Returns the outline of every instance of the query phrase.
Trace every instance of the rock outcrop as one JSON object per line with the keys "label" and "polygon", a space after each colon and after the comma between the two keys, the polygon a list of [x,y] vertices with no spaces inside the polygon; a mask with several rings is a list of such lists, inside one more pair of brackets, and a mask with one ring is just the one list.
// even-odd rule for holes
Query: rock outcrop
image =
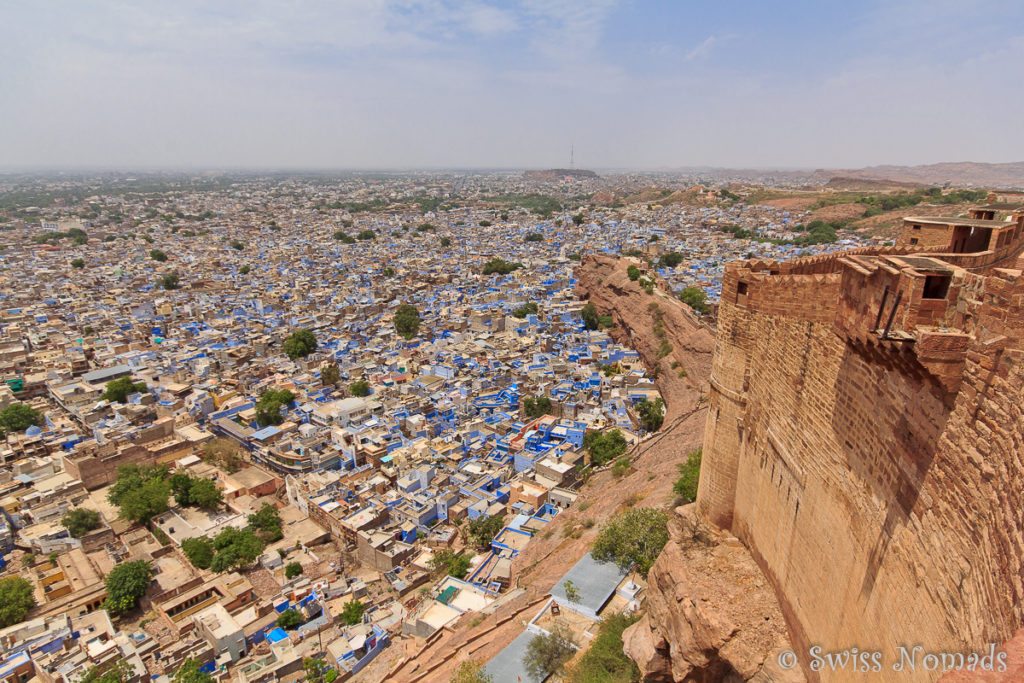
{"label": "rock outcrop", "polygon": [[801,681],[805,679],[798,668],[783,669],[779,664],[779,654],[791,648],[786,627],[771,585],[741,543],[731,535],[713,532],[698,521],[692,505],[677,510],[669,525],[670,540],[649,573],[647,611],[643,618],[624,632],[625,653],[637,662],[646,680],[671,682],[754,681],[759,683]]}

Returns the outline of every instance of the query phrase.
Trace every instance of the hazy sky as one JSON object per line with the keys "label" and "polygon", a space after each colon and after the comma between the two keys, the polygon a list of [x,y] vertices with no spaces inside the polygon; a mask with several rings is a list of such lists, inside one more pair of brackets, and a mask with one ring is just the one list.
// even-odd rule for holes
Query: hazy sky
{"label": "hazy sky", "polygon": [[686,166],[835,167],[962,160],[1015,161],[1024,159],[1024,3],[1019,0],[663,0],[530,0],[495,2],[477,0],[191,1],[5,0],[0,3],[0,166],[487,167],[546,167],[566,165],[571,142],[581,168]]}

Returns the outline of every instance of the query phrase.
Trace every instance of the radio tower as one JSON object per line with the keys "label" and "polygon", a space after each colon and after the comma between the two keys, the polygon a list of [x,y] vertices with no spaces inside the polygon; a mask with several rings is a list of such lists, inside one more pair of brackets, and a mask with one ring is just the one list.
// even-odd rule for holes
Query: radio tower
{"label": "radio tower", "polygon": [[570,149],[570,162],[569,166],[570,170],[574,170],[574,146],[571,142]]}

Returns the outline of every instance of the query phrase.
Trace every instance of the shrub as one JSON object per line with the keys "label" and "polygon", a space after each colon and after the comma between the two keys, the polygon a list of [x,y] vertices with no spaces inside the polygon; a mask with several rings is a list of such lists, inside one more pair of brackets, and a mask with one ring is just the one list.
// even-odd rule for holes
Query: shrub
{"label": "shrub", "polygon": [[369,395],[370,391],[370,387],[369,382],[362,380],[358,380],[350,383],[349,387],[350,395],[358,397],[363,397]]}
{"label": "shrub", "polygon": [[696,311],[702,314],[706,314],[710,311],[710,307],[706,302],[707,296],[704,290],[698,287],[691,286],[682,290],[678,296],[679,300],[686,304]]}
{"label": "shrub", "polygon": [[698,449],[688,454],[686,461],[677,465],[681,476],[675,483],[672,490],[681,498],[681,502],[686,503],[694,502],[696,498],[699,480],[702,455],[702,449]]}
{"label": "shrub", "polygon": [[291,579],[302,574],[303,570],[302,565],[298,562],[291,562],[285,566],[285,575],[287,579]]}
{"label": "shrub", "polygon": [[631,281],[637,281],[641,275],[641,271],[639,269],[636,265],[629,265],[627,269],[627,275]]}
{"label": "shrub", "polygon": [[70,263],[73,268],[84,268],[85,264],[84,260],[81,258],[74,258]]}
{"label": "shrub", "polygon": [[157,249],[154,249],[149,252],[150,257],[154,260],[160,262],[166,262],[168,259],[167,255],[161,250]]}
{"label": "shrub", "polygon": [[597,636],[592,640],[590,646],[569,673],[569,683],[629,683],[640,680],[640,672],[635,663],[624,654],[622,635],[625,629],[639,620],[639,615],[627,615],[619,613],[607,616],[601,622]]}

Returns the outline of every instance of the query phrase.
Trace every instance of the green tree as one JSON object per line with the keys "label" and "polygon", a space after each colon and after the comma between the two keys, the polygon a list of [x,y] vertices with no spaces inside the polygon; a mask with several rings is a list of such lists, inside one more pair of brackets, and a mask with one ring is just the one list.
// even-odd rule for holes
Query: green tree
{"label": "green tree", "polygon": [[179,275],[173,271],[172,273],[168,273],[162,276],[160,280],[160,284],[164,290],[174,290],[179,287],[180,279]]}
{"label": "green tree", "polygon": [[469,522],[467,529],[467,533],[469,538],[474,541],[478,549],[485,550],[489,548],[494,537],[501,531],[504,526],[504,518],[500,515],[485,516],[481,515]]}
{"label": "green tree", "polygon": [[122,614],[134,609],[145,592],[153,576],[153,571],[148,562],[141,560],[121,564],[113,568],[105,580],[108,595],[103,607],[114,614]]}
{"label": "green tree", "polygon": [[230,245],[234,250],[240,251],[244,249],[245,247],[244,243],[236,239],[230,241]]}
{"label": "green tree", "polygon": [[365,604],[358,600],[354,600],[345,604],[342,609],[341,616],[341,620],[348,625],[355,625],[362,622],[362,618],[366,608]]}
{"label": "green tree", "polygon": [[581,311],[581,316],[587,330],[597,330],[600,326],[600,317],[594,302],[587,302]]}
{"label": "green tree", "polygon": [[562,670],[564,666],[575,654],[576,648],[569,631],[559,624],[553,627],[547,635],[536,635],[528,643],[522,661],[527,673],[536,681],[542,681]]}
{"label": "green tree", "polygon": [[209,674],[201,670],[201,666],[197,659],[189,658],[182,664],[174,674],[172,678],[173,683],[215,683],[215,679]]}
{"label": "green tree", "polygon": [[71,261],[71,266],[74,268],[84,268],[85,264],[84,259],[80,258],[76,258]]}
{"label": "green tree", "polygon": [[445,247],[449,247],[451,246],[451,242],[450,238],[446,237],[442,237],[440,241],[440,246]]}
{"label": "green tree", "polygon": [[521,263],[517,263],[507,262],[503,259],[499,257],[494,257],[486,263],[482,271],[483,275],[487,275],[495,273],[505,275],[524,267]]}
{"label": "green tree", "polygon": [[689,503],[696,501],[699,480],[702,456],[702,449],[696,449],[687,455],[686,461],[677,465],[681,476],[675,483],[672,490],[681,497],[682,502]]}
{"label": "green tree", "polygon": [[663,400],[660,397],[650,402],[647,398],[643,399],[638,406],[638,411],[643,428],[648,431],[655,431],[660,428],[663,422],[665,413]]}
{"label": "green tree", "polygon": [[494,683],[493,676],[486,672],[482,663],[474,660],[466,660],[461,663],[449,680],[449,683]]}
{"label": "green tree", "polygon": [[376,236],[375,231],[368,229],[360,231],[357,235],[357,239],[363,241],[373,240]]}
{"label": "green tree", "polygon": [[166,512],[171,491],[166,468],[161,466],[141,468],[136,465],[123,465],[118,468],[117,478],[108,493],[109,501],[119,507],[121,516],[134,522],[147,523],[153,517]]}
{"label": "green tree", "polygon": [[283,537],[282,526],[282,520],[278,512],[276,507],[269,503],[264,503],[257,512],[250,515],[247,520],[250,527],[254,529],[265,542],[270,543],[279,540]]}
{"label": "green tree", "polygon": [[662,267],[674,268],[682,262],[683,258],[682,254],[675,252],[671,252],[662,255],[659,260],[659,265]]}
{"label": "green tree", "polygon": [[286,389],[280,390],[268,389],[261,396],[256,405],[256,417],[258,424],[262,427],[279,424],[284,420],[281,414],[281,408],[294,400],[295,396],[291,391]]}
{"label": "green tree", "polygon": [[298,562],[291,562],[285,566],[285,575],[287,579],[291,579],[302,574],[303,570],[302,565]]}
{"label": "green tree", "polygon": [[353,244],[356,240],[350,236],[343,231],[339,230],[333,233],[333,238],[345,244]]}
{"label": "green tree", "polygon": [[591,464],[597,468],[614,460],[626,452],[628,445],[625,437],[619,429],[613,429],[607,432],[589,432],[584,438],[584,446],[588,451],[591,457]]}
{"label": "green tree", "polygon": [[167,255],[162,251],[158,249],[152,249],[149,253],[150,257],[154,260],[160,262],[166,262],[168,259]]}
{"label": "green tree", "polygon": [[525,242],[539,242],[543,241],[543,235],[537,232],[533,232],[526,235],[524,239]]}
{"label": "green tree", "polygon": [[382,269],[382,275],[385,277],[391,277],[395,274],[395,270],[390,267],[386,267]]}
{"label": "green tree", "polygon": [[419,311],[416,307],[409,304],[402,304],[395,312],[393,321],[396,331],[402,336],[407,339],[411,339],[417,334],[420,323]]}
{"label": "green tree", "polygon": [[181,544],[182,550],[192,565],[200,569],[209,569],[215,556],[213,541],[206,537],[192,537],[184,540]]}
{"label": "green tree", "polygon": [[352,396],[361,397],[369,396],[370,388],[369,382],[362,380],[358,380],[349,384],[349,391]]}
{"label": "green tree", "polygon": [[75,508],[67,511],[61,519],[61,523],[68,531],[73,538],[81,538],[89,532],[100,526],[100,516],[98,512],[94,510],[86,508]]}
{"label": "green tree", "polygon": [[28,612],[35,606],[32,583],[23,578],[16,576],[0,579],[0,628],[5,628],[23,621]]}
{"label": "green tree", "polygon": [[702,314],[706,314],[710,312],[710,307],[707,303],[707,295],[705,291],[699,287],[691,286],[682,290],[678,296],[679,300],[689,306],[694,310]]}
{"label": "green tree", "polygon": [[146,392],[148,386],[143,382],[133,382],[130,377],[123,377],[106,382],[106,388],[101,398],[110,402],[122,403],[123,404],[127,402],[127,398],[130,394]]}
{"label": "green tree", "polygon": [[631,281],[636,281],[640,277],[641,273],[640,269],[635,265],[628,265],[627,272],[628,276]]}
{"label": "green tree", "polygon": [[291,630],[297,627],[303,623],[303,618],[300,612],[292,608],[290,608],[283,611],[276,621],[276,625],[285,630]]}
{"label": "green tree", "polygon": [[513,312],[513,316],[520,319],[524,319],[531,314],[535,314],[539,311],[538,305],[534,302],[529,302],[517,308]]}
{"label": "green tree", "polygon": [[528,396],[524,398],[523,407],[525,415],[530,418],[535,418],[543,415],[554,414],[553,405],[549,397],[543,396],[536,397]]}
{"label": "green tree", "polygon": [[340,379],[340,371],[336,363],[327,363],[320,367],[322,384],[326,386],[336,385]]}
{"label": "green tree", "polygon": [[263,551],[264,545],[251,529],[237,529],[233,527],[225,527],[213,540],[214,549],[217,551],[210,565],[211,570],[219,573],[234,570],[240,570],[252,564]]}
{"label": "green tree", "polygon": [[566,598],[571,602],[575,604],[579,603],[581,599],[581,595],[579,589],[572,580],[566,580],[564,584],[564,590]]}
{"label": "green tree", "polygon": [[22,566],[28,568],[33,566],[37,556],[33,553],[28,553],[22,556],[21,561]]}
{"label": "green tree", "polygon": [[642,576],[646,577],[655,560],[668,540],[667,523],[667,516],[662,510],[648,507],[638,507],[629,509],[611,518],[601,529],[591,550],[592,557],[599,562],[614,562],[624,570],[634,567]]}
{"label": "green tree", "polygon": [[597,636],[592,639],[590,646],[569,672],[568,683],[633,683],[641,680],[639,669],[635,663],[624,654],[622,634],[625,629],[640,619],[639,615],[627,615],[619,613],[606,616],[601,622]]}
{"label": "green tree", "polygon": [[20,432],[24,431],[33,425],[40,426],[45,423],[41,412],[32,408],[27,404],[19,402],[15,402],[0,410],[0,427],[7,432]]}
{"label": "green tree", "polygon": [[329,668],[323,660],[315,657],[307,657],[303,659],[303,666],[306,676],[305,680],[309,683],[324,683],[327,672]]}
{"label": "green tree", "polygon": [[572,216],[572,221],[575,226],[579,226],[585,221],[584,217],[582,213],[579,213]]}
{"label": "green tree", "polygon": [[190,505],[197,506],[206,509],[214,509],[221,504],[223,498],[222,493],[213,480],[206,478],[198,478],[193,481],[190,491]]}
{"label": "green tree", "polygon": [[288,357],[292,360],[307,356],[315,351],[318,347],[317,341],[314,335],[310,330],[304,329],[293,332],[284,343],[284,350]]}
{"label": "green tree", "polygon": [[242,266],[239,271],[241,275],[246,275],[250,273],[251,271],[251,266],[247,264]]}
{"label": "green tree", "polygon": [[466,574],[471,564],[471,560],[470,556],[462,552],[456,552],[446,548],[436,552],[430,562],[431,569],[436,572],[443,572],[455,578],[462,579]]}
{"label": "green tree", "polygon": [[191,489],[192,485],[195,480],[192,476],[184,472],[176,472],[170,476],[168,481],[173,495],[178,505],[183,506],[191,506]]}

